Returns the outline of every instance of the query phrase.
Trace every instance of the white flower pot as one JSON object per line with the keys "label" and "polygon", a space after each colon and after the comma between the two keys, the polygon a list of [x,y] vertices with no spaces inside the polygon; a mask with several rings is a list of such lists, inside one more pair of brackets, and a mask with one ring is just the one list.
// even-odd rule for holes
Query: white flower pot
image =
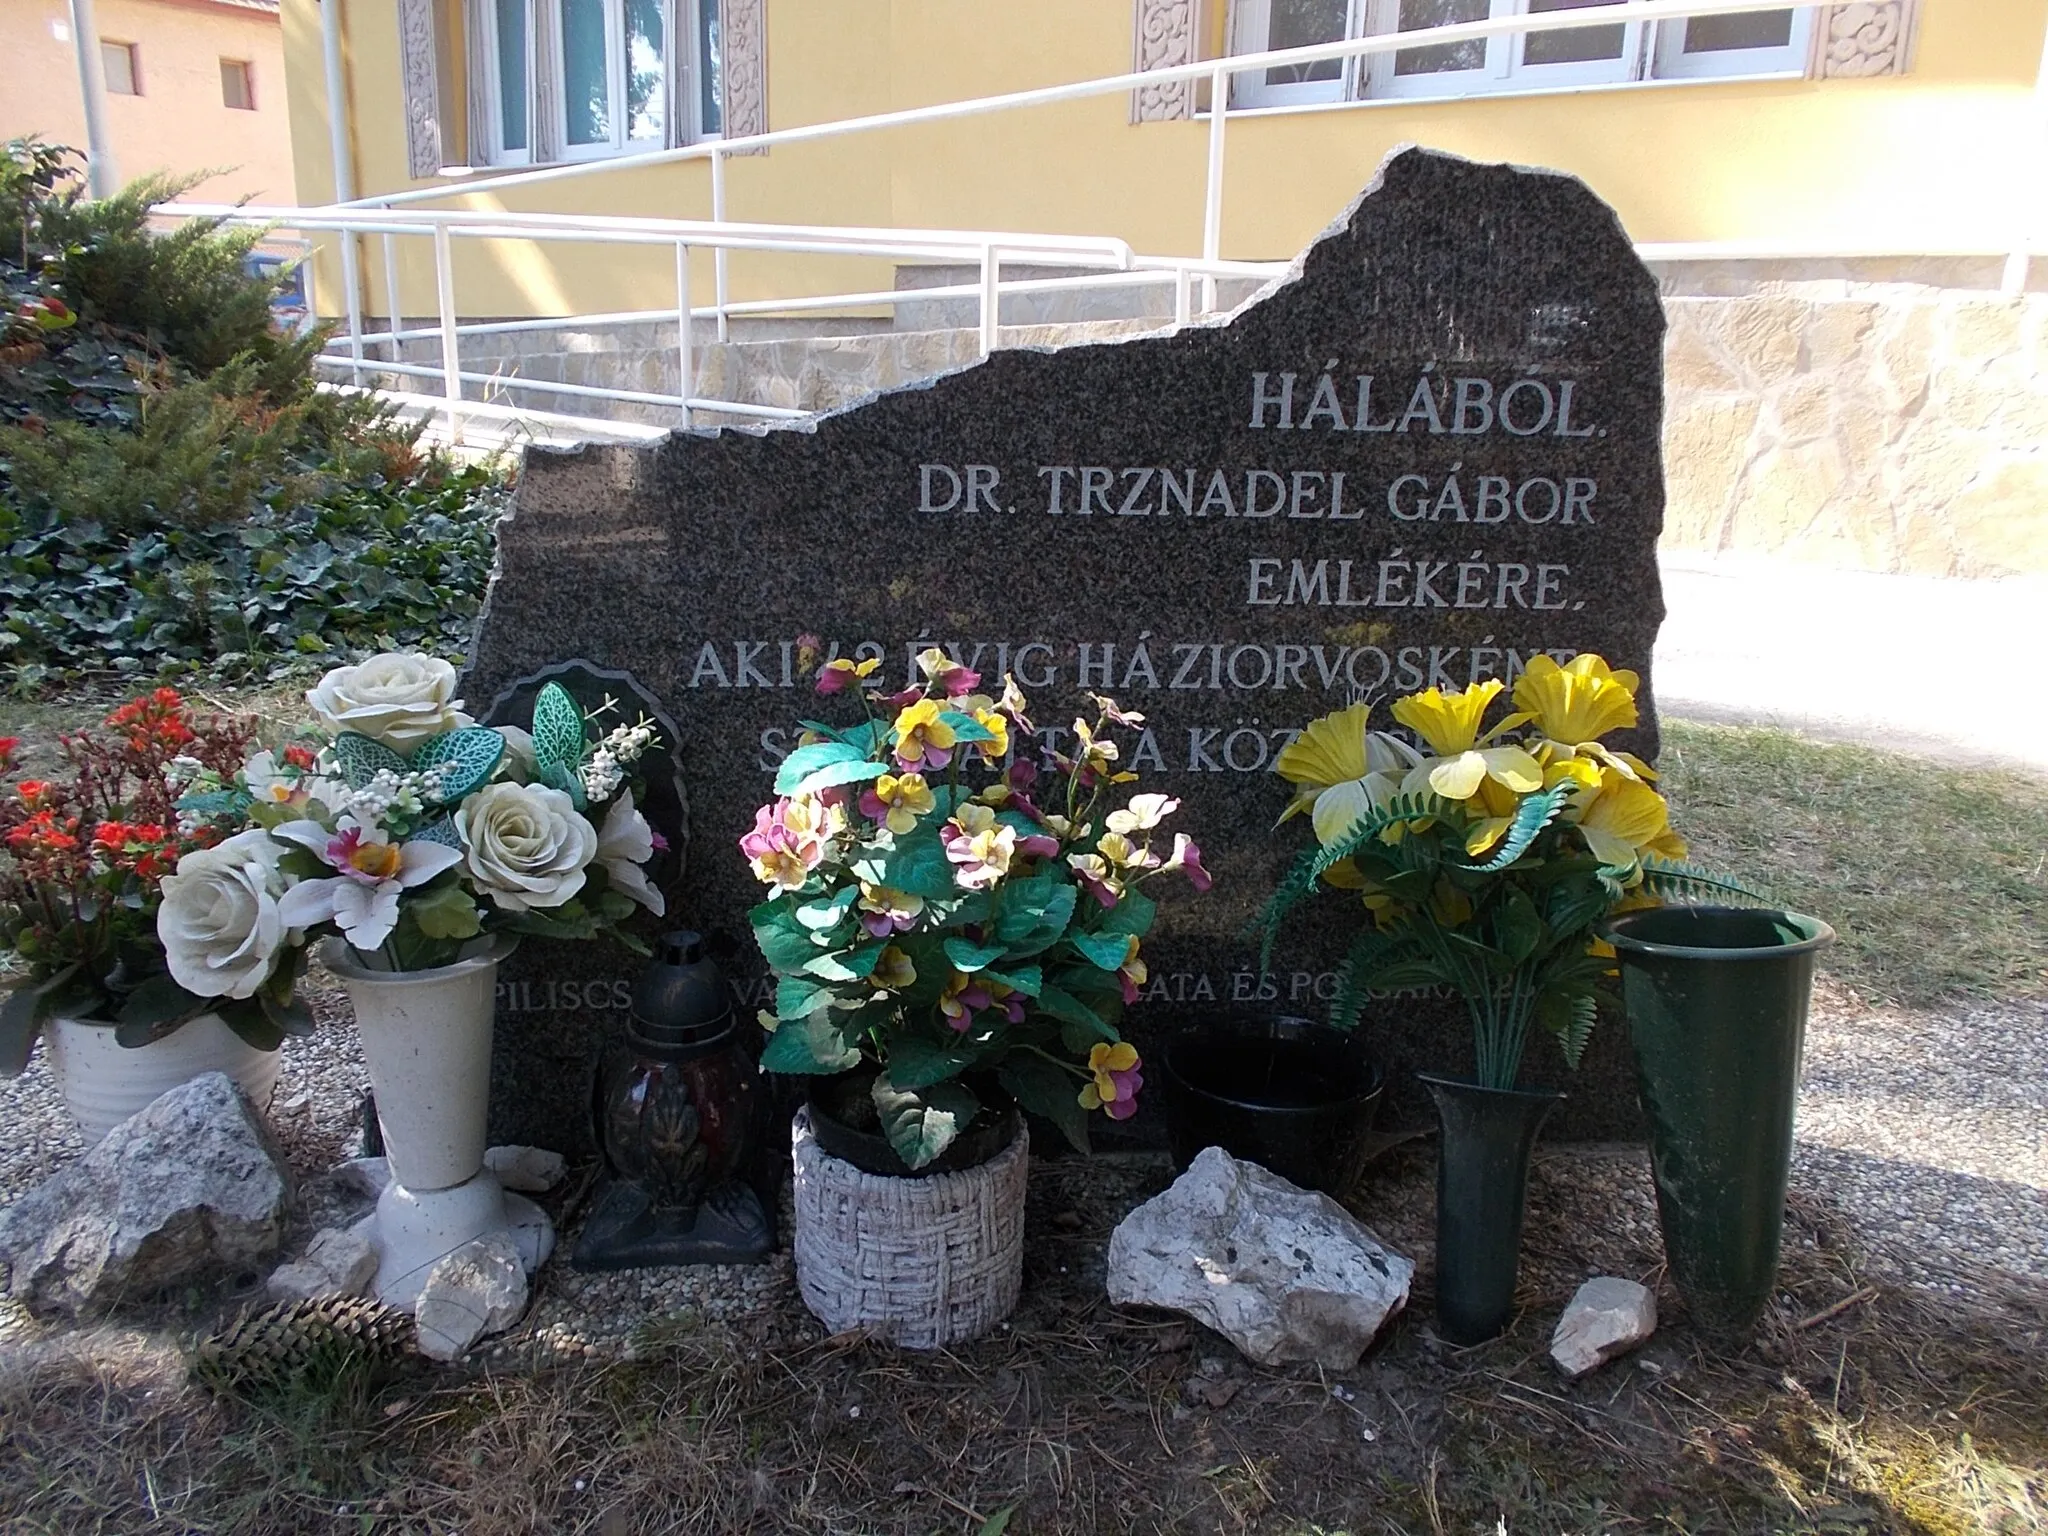
{"label": "white flower pot", "polygon": [[417,1194],[449,1189],[474,1177],[484,1164],[497,965],[516,946],[516,938],[500,935],[480,954],[444,967],[412,972],[376,971],[360,965],[340,942],[330,942],[323,954],[328,967],[343,980],[353,1005],[390,1168],[394,1181]]}
{"label": "white flower pot", "polygon": [[64,1101],[88,1146],[96,1144],[113,1128],[169,1090],[206,1073],[218,1070],[232,1077],[260,1114],[268,1109],[281,1070],[280,1052],[253,1048],[214,1014],[204,1014],[186,1022],[168,1035],[145,1046],[126,1048],[118,1043],[114,1026],[105,1022],[64,1018],[47,1019],[42,1028],[51,1070]]}

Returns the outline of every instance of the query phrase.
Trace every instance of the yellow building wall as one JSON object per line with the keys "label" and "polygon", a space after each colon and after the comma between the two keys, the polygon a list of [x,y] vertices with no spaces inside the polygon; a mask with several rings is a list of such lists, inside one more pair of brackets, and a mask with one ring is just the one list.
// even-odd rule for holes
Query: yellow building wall
{"label": "yellow building wall", "polygon": [[[1384,102],[1230,116],[1222,254],[1267,259],[1291,257],[1348,203],[1391,147],[1414,141],[1478,158],[1551,166],[1585,178],[1641,241],[1749,240],[2002,250],[2019,237],[2044,158],[2035,92],[2048,0],[1928,0],[1910,73],[1868,80],[1679,82],[1439,102]],[[1118,235],[1148,254],[1199,253],[1208,123],[1130,123],[1128,97],[1119,95],[775,150],[729,162],[727,216],[738,219]],[[1132,7],[1120,0],[767,0],[770,123],[779,128],[1117,73],[1131,67]],[[657,308],[674,301],[673,253],[609,246],[458,244],[457,305],[465,316]],[[424,185],[406,177],[395,12],[389,0],[330,0],[341,5],[359,197]],[[705,217],[710,204],[707,166],[686,162],[493,192],[489,174],[450,187],[448,206]],[[332,191],[316,0],[283,0],[300,198],[320,202]],[[892,262],[737,253],[730,259],[733,298],[892,286]],[[423,241],[402,240],[404,313],[432,312],[431,264]],[[385,313],[380,254],[366,246],[372,312]],[[701,252],[692,276],[699,304],[710,295],[711,258]],[[320,291],[335,294],[330,251]]]}
{"label": "yellow building wall", "polygon": [[[108,95],[108,125],[116,171],[126,181],[153,171],[218,171],[186,195],[194,200],[289,203],[294,200],[294,171],[282,30],[276,12],[191,0],[97,0],[100,37],[138,46],[140,95]],[[83,150],[86,142],[83,105],[65,0],[0,0],[0,140],[33,134]],[[251,64],[255,110],[229,109],[223,100],[219,63],[226,58]]]}

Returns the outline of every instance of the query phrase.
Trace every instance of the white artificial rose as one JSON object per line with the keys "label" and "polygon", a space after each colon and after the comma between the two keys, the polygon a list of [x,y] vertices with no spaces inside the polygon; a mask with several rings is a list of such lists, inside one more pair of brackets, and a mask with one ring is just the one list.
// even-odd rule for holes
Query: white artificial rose
{"label": "white artificial rose", "polygon": [[558,907],[576,895],[587,881],[586,870],[597,850],[598,834],[564,791],[501,781],[487,786],[464,801],[454,816],[464,849],[464,869],[472,882],[500,908],[514,912]]}
{"label": "white artificial rose", "polygon": [[454,696],[457,685],[456,669],[445,660],[415,652],[383,653],[355,666],[337,668],[327,672],[305,697],[325,727],[334,732],[351,731],[367,736],[405,756],[425,741],[470,722],[460,711],[462,701]]}
{"label": "white artificial rose", "polygon": [[278,863],[287,850],[261,829],[249,829],[211,848],[190,852],[180,859],[175,873],[164,878],[157,928],[173,979],[196,996],[249,998],[270,975],[288,931],[280,913],[278,899],[286,885]]}

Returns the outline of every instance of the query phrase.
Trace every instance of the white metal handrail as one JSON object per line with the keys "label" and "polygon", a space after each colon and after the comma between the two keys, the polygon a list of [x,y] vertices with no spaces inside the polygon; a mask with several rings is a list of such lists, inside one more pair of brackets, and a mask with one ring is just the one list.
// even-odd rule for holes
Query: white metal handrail
{"label": "white metal handrail", "polygon": [[[1760,0],[1623,0],[1623,4],[1537,12],[1239,55],[668,148],[355,199],[344,149],[337,138],[337,202],[315,209],[167,205],[162,211],[341,233],[349,330],[343,340],[355,378],[368,370],[440,377],[449,409],[464,408],[460,387],[468,382],[675,405],[688,423],[693,409],[735,411],[736,403],[691,397],[692,318],[709,316],[724,341],[731,316],[877,307],[955,297],[978,298],[983,349],[998,345],[1002,294],[1172,282],[1178,322],[1193,316],[1192,284],[1201,280],[1203,312],[1214,311],[1219,277],[1271,277],[1281,263],[1223,262],[1220,252],[1225,138],[1231,77],[1274,67],[1356,59],[1421,47],[1626,22],[1673,22],[1756,10]],[[1166,84],[1207,81],[1210,89],[1202,257],[1143,257],[1115,237],[738,223],[726,217],[726,162],[733,154],[1099,97]],[[678,288],[676,308],[462,325],[455,317],[451,241],[454,237],[674,245]],[[662,319],[675,321],[682,381],[676,397],[466,373],[457,361],[461,336]],[[710,161],[712,218],[707,221],[414,206],[697,158]],[[726,255],[734,249],[979,263],[979,282],[941,287],[732,301]],[[364,334],[355,236],[382,237],[387,294],[398,294],[395,238],[416,234],[433,238],[440,324],[407,330],[395,312],[385,333]],[[2040,234],[2029,228],[1999,252],[1943,246],[1907,252],[1867,245],[1852,249],[1806,242],[1671,242],[1637,247],[1646,261],[1911,254],[2004,255],[2007,289],[2024,285],[2026,265]],[[688,250],[697,244],[714,252],[715,292],[711,306],[694,306],[689,290]],[[438,336],[443,357],[438,369],[398,363],[399,343]],[[1005,281],[1004,261],[1075,267],[1076,276]],[[389,343],[390,360],[365,362],[364,347]],[[1778,0],[1773,9],[1807,9],[1826,0]],[[2048,103],[2048,51],[2044,51],[2038,99]],[[749,407],[745,415],[803,415],[785,408]],[[339,75],[329,57],[329,98],[340,99]]]}

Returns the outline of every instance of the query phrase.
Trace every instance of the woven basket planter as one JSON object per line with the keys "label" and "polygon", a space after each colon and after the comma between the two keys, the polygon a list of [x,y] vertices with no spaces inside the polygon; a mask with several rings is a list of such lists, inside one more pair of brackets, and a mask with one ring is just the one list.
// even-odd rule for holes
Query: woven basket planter
{"label": "woven basket planter", "polygon": [[869,1174],[824,1151],[816,1142],[807,1108],[793,1119],[794,1253],[800,1293],[807,1307],[834,1333],[864,1327],[909,1349],[931,1349],[981,1336],[1010,1315],[1021,1291],[1028,1137],[1022,1132],[993,1160],[965,1170],[919,1178]]}

